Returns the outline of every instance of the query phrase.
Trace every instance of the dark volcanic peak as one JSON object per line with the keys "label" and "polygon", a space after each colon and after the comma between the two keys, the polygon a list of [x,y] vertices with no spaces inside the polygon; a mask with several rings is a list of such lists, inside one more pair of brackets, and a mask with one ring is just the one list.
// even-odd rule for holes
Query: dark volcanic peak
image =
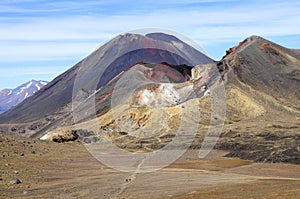
{"label": "dark volcanic peak", "polygon": [[158,40],[164,41],[169,43],[173,41],[179,42],[183,42],[176,37],[175,36],[163,33],[148,33],[150,34],[146,34],[145,36],[153,39]]}
{"label": "dark volcanic peak", "polygon": [[81,68],[79,72],[78,79],[84,87],[85,90],[95,90],[104,85],[111,79],[137,62],[155,63],[162,62],[167,62],[176,65],[184,64],[191,65],[203,64],[212,62],[213,60],[183,42],[171,43],[153,39],[139,34],[128,34],[120,35],[115,38],[101,47],[84,60],[82,61]]}
{"label": "dark volcanic peak", "polygon": [[[0,116],[0,123],[15,122],[29,122],[43,118],[67,107],[72,103],[72,98],[78,99],[77,94],[81,95],[83,89],[89,93],[93,92],[106,84],[112,79],[126,69],[138,62],[156,63],[165,62],[175,65],[180,65],[182,64],[191,65],[203,64],[213,62],[213,60],[177,38],[175,43],[174,41],[175,37],[159,33],[160,37],[163,37],[166,41],[137,34],[124,34],[116,37],[99,48],[77,64],[67,71],[53,80],[38,93],[18,106]],[[168,40],[165,38],[173,38]]]}

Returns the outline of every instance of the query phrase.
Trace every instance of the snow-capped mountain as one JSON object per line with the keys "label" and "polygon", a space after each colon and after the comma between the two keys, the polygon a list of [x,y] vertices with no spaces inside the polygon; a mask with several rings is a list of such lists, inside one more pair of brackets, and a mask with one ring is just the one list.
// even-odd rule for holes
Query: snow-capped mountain
{"label": "snow-capped mountain", "polygon": [[14,89],[4,89],[0,91],[0,113],[2,113],[8,110],[17,105],[25,99],[29,97],[35,93],[48,83],[47,81],[41,81],[43,80],[35,81],[37,80],[32,80]]}

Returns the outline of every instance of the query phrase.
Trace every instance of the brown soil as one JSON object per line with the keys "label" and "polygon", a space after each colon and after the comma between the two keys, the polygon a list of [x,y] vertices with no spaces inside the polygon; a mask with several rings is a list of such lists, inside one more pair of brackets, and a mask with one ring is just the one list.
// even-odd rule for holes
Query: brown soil
{"label": "brown soil", "polygon": [[178,196],[173,198],[181,198],[188,199],[195,198],[204,199],[208,198],[215,199],[240,198],[252,199],[255,198],[265,199],[284,198],[295,199],[299,198],[300,188],[300,180],[295,181],[291,180],[257,180],[254,182],[235,184],[229,184],[225,186],[214,187],[212,188],[207,188],[200,191],[196,191],[183,195]]}
{"label": "brown soil", "polygon": [[[236,158],[224,158],[225,151],[213,151],[203,160],[196,159],[197,150],[189,150],[185,155],[168,167],[155,172],[138,174],[121,172],[108,168],[92,157],[87,151],[83,145],[77,142],[69,143],[58,143],[15,137],[0,135],[0,179],[0,198],[166,198],[170,197],[179,198],[297,198],[300,194],[300,165],[282,164],[256,163]],[[15,177],[19,178],[23,183],[14,185],[9,184],[10,180]]]}

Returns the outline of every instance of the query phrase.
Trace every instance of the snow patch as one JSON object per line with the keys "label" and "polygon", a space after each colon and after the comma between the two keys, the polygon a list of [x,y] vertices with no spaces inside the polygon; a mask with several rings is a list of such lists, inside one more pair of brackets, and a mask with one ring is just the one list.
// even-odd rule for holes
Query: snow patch
{"label": "snow patch", "polygon": [[40,90],[40,86],[37,84],[35,84],[36,88],[39,90]]}
{"label": "snow patch", "polygon": [[59,134],[54,132],[50,132],[46,134],[39,139],[42,140],[50,140],[51,138],[51,137],[59,135]]}
{"label": "snow patch", "polygon": [[24,98],[24,99],[28,97],[28,96],[29,95],[27,91]]}
{"label": "snow patch", "polygon": [[26,86],[27,89],[31,86],[33,82],[31,80]]}
{"label": "snow patch", "polygon": [[46,140],[51,136],[48,134],[46,134],[39,139],[41,140]]}
{"label": "snow patch", "polygon": [[40,83],[43,85],[47,85],[47,82],[41,81]]}
{"label": "snow patch", "polygon": [[11,95],[12,94],[12,90],[11,89],[7,95]]}

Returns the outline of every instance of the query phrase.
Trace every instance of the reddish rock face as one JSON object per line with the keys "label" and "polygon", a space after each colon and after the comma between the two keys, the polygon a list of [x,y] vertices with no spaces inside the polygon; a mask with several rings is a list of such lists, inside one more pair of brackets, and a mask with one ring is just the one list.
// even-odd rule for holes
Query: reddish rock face
{"label": "reddish rock face", "polygon": [[[190,79],[192,67],[184,65],[180,66],[174,66],[167,63],[149,64],[139,62],[128,69],[123,73],[108,84],[106,86],[102,93],[101,89],[97,92],[100,94],[96,96],[96,103],[100,108],[105,102],[105,100],[109,99],[113,93],[113,91],[115,88],[115,83],[120,81],[123,77],[133,73],[141,83],[147,85],[146,87],[141,86],[136,92],[133,100],[139,104],[147,104],[156,103],[157,99],[159,99],[163,96],[159,96],[159,93],[168,93],[171,103],[169,104],[176,104],[176,100],[178,101],[176,92],[176,88],[165,86],[160,86],[163,84],[173,83],[177,84],[186,83]],[[193,88],[191,86],[189,89]]]}
{"label": "reddish rock face", "polygon": [[178,82],[182,80],[183,76],[178,72],[173,69],[172,70],[169,66],[162,64],[157,64],[153,67],[152,71],[152,75],[151,78],[152,78],[159,82],[162,82],[162,78],[165,76],[166,76],[175,82]]}
{"label": "reddish rock face", "polygon": [[226,49],[226,54],[223,58],[230,54],[234,52],[238,49],[244,44],[247,42],[247,39],[244,40],[238,44],[238,45],[231,48],[227,50]]}

